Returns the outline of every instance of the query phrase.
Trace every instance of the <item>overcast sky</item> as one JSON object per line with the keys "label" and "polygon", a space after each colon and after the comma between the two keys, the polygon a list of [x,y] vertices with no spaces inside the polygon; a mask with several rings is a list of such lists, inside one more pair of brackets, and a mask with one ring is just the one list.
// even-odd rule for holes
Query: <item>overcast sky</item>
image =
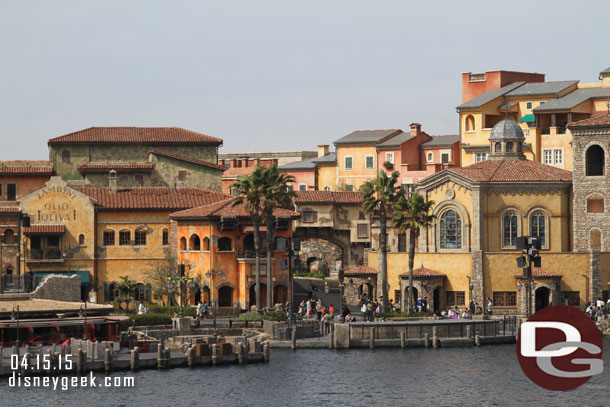
{"label": "overcast sky", "polygon": [[48,158],[47,139],[92,126],[177,126],[225,139],[221,152],[315,150],[317,144],[329,144],[356,129],[407,128],[411,122],[419,122],[429,134],[454,134],[458,131],[456,107],[461,101],[461,72],[506,69],[547,73],[547,80],[572,80],[597,83],[598,72],[610,66],[608,32],[609,0],[596,1],[330,1],[150,1],[16,1],[0,0],[0,160]]}

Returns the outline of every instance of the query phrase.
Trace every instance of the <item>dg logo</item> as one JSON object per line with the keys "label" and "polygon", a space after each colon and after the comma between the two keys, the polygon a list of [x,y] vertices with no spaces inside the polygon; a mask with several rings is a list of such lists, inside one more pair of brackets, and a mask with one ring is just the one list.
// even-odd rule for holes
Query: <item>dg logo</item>
{"label": "dg logo", "polygon": [[585,383],[593,376],[603,372],[602,349],[602,338],[599,330],[593,321],[584,313],[576,308],[565,306],[551,306],[538,311],[522,324],[517,342],[517,350],[518,360],[525,375],[536,384],[548,390],[563,391],[574,389]]}

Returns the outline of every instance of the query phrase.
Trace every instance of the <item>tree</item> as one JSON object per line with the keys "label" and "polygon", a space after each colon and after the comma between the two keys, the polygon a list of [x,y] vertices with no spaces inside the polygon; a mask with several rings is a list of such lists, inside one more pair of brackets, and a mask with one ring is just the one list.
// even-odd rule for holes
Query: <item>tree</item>
{"label": "tree", "polygon": [[261,282],[260,251],[261,247],[260,230],[260,226],[262,211],[262,204],[264,197],[265,167],[258,165],[253,172],[249,175],[239,177],[238,180],[230,187],[236,189],[238,194],[233,200],[232,206],[243,205],[246,210],[250,215],[253,226],[254,244],[255,251],[256,295],[256,306],[260,311],[261,297]]}
{"label": "tree", "polygon": [[408,308],[409,312],[413,311],[413,270],[415,251],[415,241],[419,236],[421,228],[427,228],[436,216],[429,214],[431,207],[436,203],[433,201],[425,201],[424,197],[417,193],[414,193],[407,198],[403,194],[395,205],[392,221],[392,226],[402,233],[409,231],[409,258],[408,262],[409,272],[409,289]]}
{"label": "tree", "polygon": [[379,217],[380,221],[379,244],[379,264],[378,285],[381,284],[382,290],[382,307],[385,311],[388,307],[387,278],[387,218],[391,219],[394,206],[399,199],[403,195],[403,191],[395,185],[399,175],[399,171],[394,171],[390,177],[382,170],[376,178],[367,181],[359,188],[363,198],[363,208],[365,212]]}
{"label": "tree", "polygon": [[165,305],[176,305],[177,301],[175,297],[178,287],[175,287],[173,292],[169,294],[167,285],[169,280],[176,281],[180,277],[177,258],[169,255],[164,261],[160,262],[151,263],[149,269],[144,272],[145,276],[145,281],[150,284],[153,292],[157,299],[162,299],[166,296],[168,303]]}
{"label": "tree", "polygon": [[263,203],[262,212],[266,223],[267,257],[266,271],[267,273],[267,303],[268,307],[272,306],[273,281],[272,276],[272,262],[274,246],[274,231],[275,227],[273,211],[277,208],[285,208],[292,205],[292,201],[296,194],[295,192],[289,190],[288,184],[295,181],[294,176],[280,173],[275,164],[263,170],[263,178],[264,176]]}
{"label": "tree", "polygon": [[126,306],[126,311],[130,310],[129,309],[129,304],[133,299],[135,294],[136,284],[135,280],[130,280],[128,275],[123,275],[125,276],[120,276],[120,280],[117,284],[116,288],[120,294],[119,302],[125,302]]}

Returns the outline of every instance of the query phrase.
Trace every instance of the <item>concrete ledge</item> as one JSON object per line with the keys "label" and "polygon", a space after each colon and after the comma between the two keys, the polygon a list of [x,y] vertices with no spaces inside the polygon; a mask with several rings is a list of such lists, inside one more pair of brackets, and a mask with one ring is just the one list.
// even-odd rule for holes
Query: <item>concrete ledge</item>
{"label": "concrete ledge", "polygon": [[486,344],[490,345],[495,344],[512,344],[516,343],[516,337],[514,336],[497,336],[493,337],[481,337],[479,338],[480,342],[481,345]]}
{"label": "concrete ledge", "polygon": [[439,346],[444,348],[457,347],[467,347],[474,346],[474,340],[469,338],[439,338]]}

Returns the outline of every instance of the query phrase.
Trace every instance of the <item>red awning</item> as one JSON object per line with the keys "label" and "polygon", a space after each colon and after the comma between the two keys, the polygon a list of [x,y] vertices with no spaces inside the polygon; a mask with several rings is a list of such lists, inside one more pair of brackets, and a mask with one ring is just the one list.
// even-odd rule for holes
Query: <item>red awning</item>
{"label": "red awning", "polygon": [[65,225],[31,225],[33,226],[23,228],[23,233],[26,235],[60,235],[65,233]]}

